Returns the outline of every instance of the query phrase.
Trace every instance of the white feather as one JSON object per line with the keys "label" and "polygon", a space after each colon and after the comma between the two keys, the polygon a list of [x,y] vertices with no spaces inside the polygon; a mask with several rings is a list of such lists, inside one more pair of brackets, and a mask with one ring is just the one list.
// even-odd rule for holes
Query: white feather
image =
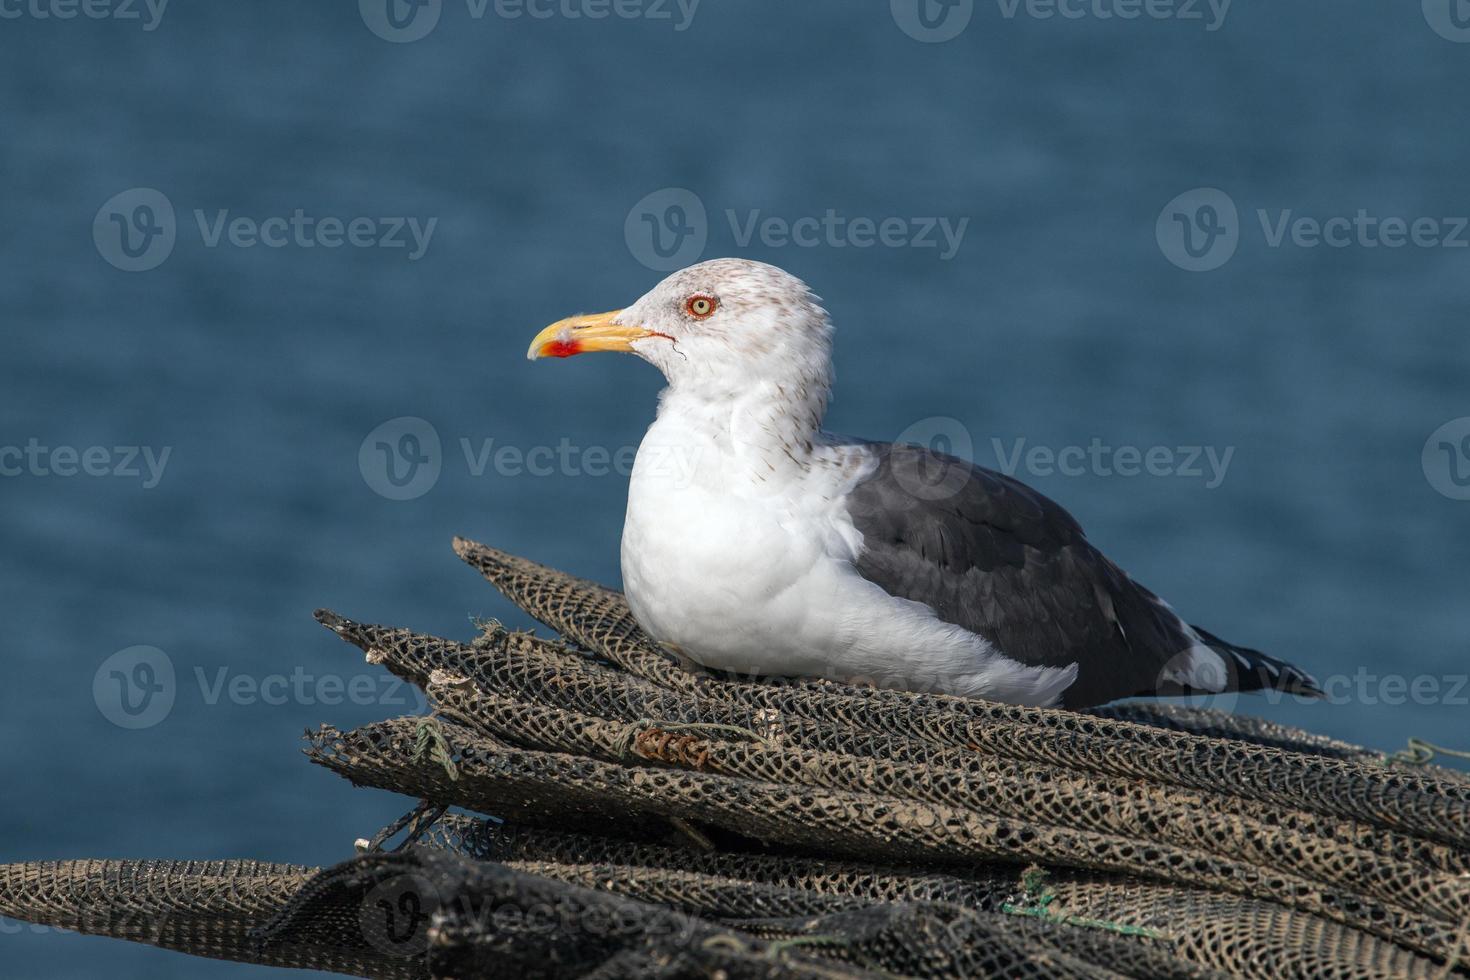
{"label": "white feather", "polygon": [[[801,282],[773,267],[735,260],[719,260],[678,273],[626,311],[623,318],[677,338],[639,341],[636,352],[659,367],[671,382],[635,459],[622,544],[623,585],[634,615],[650,634],[709,667],[762,675],[815,676],[1038,705],[1055,704],[1076,678],[1077,664],[1061,668],[1029,667],[1004,656],[981,636],[939,619],[929,606],[893,596],[860,576],[853,566],[862,542],[843,505],[845,494],[877,464],[868,448],[828,436],[819,429],[830,389],[830,324]],[[693,330],[676,318],[683,293],[693,288],[718,295],[722,306],[744,314]]]}

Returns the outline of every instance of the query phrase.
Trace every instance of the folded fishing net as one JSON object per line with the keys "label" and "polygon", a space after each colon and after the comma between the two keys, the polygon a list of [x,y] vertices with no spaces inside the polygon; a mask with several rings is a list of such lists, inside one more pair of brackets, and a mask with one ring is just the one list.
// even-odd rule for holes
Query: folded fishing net
{"label": "folded fishing net", "polygon": [[486,623],[466,642],[319,613],[318,620],[377,664],[424,690],[432,713],[306,734],[306,757],[356,784],[405,795],[406,817],[357,844],[357,855],[327,870],[246,862],[63,861],[0,866],[0,915],[211,957],[380,978],[861,977],[1470,978],[1470,781],[1415,752],[1391,756],[1284,726],[1205,709],[1136,702],[1078,713],[806,680],[745,678],[704,671],[649,640],[617,592],[463,539],[457,553],[521,608],[559,634],[555,640]]}

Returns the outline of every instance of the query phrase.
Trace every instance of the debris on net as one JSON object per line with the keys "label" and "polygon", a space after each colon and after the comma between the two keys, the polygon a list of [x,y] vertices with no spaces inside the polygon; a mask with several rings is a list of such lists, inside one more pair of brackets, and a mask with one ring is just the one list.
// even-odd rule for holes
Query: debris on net
{"label": "debris on net", "polygon": [[[378,977],[851,977],[1470,978],[1470,781],[1414,752],[1395,757],[1272,723],[1199,709],[1125,703],[1084,713],[1003,705],[933,694],[869,690],[821,680],[750,680],[703,670],[651,642],[617,592],[473,542],[455,540],[458,555],[561,639],[551,640],[489,624],[469,644],[318,612],[321,623],[427,693],[433,716],[386,720],[347,732],[325,726],[307,735],[307,758],[355,782],[417,799],[416,810],[365,845],[367,852],[326,871],[242,862],[68,862],[0,867],[0,914],[220,958]],[[390,853],[382,845],[406,829],[407,839]],[[454,806],[486,817],[445,814]]]}

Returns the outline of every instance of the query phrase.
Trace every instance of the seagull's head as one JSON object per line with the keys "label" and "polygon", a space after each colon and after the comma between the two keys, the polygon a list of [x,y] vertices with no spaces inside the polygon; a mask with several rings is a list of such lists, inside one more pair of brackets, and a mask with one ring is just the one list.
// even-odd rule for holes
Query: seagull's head
{"label": "seagull's head", "polygon": [[610,312],[569,317],[548,326],[533,339],[528,358],[563,357],[594,351],[631,351],[660,369],[674,389],[697,389],[710,396],[750,391],[755,384],[820,388],[824,401],[831,374],[831,324],[817,298],[800,279],[774,266],[744,259],[726,258],[707,261],[673,273],[628,307]]}

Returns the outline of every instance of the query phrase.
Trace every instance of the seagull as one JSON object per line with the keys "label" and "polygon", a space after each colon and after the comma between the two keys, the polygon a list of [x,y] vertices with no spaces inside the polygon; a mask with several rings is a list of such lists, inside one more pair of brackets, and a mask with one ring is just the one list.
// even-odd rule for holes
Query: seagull
{"label": "seagull", "polygon": [[840,437],[821,429],[832,387],[832,324],[818,297],[798,278],[770,264],[724,257],[680,269],[624,310],[559,319],[536,335],[527,354],[533,360],[601,351],[631,352],[659,369],[668,383],[634,461],[621,547],[625,596],[637,621],[653,639],[711,669],[754,676],[814,677],[1032,706],[1087,707],[1126,697],[1269,689],[1317,697],[1321,688],[1302,670],[1194,627],[1100,552],[1064,508],[1016,479],[929,448]]}

